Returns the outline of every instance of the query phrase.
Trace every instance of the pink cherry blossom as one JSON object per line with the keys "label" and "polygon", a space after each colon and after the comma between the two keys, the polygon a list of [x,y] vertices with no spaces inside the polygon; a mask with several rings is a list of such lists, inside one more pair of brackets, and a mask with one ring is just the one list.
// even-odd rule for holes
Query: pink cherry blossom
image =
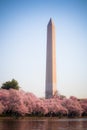
{"label": "pink cherry blossom", "polygon": [[55,96],[52,98],[48,99],[44,99],[38,98],[33,94],[29,92],[25,92],[22,90],[17,90],[11,89],[7,90],[3,89],[0,89],[0,114],[7,114],[7,112],[10,116],[12,114],[24,116],[27,115],[34,115],[39,116],[37,115],[50,116],[76,116],[87,115],[87,99],[85,100],[78,100],[76,97],[72,96],[71,97],[67,99],[66,97],[60,96]]}

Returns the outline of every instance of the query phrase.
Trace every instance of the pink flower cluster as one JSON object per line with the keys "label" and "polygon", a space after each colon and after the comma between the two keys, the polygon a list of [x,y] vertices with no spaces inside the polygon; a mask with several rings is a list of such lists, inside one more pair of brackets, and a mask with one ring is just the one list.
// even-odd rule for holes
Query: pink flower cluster
{"label": "pink flower cluster", "polygon": [[36,116],[40,115],[47,116],[76,116],[87,115],[87,99],[83,100],[79,100],[75,97],[73,97],[73,96],[68,99],[64,97],[65,98],[61,98],[61,96],[57,96],[49,99],[43,99],[37,98],[34,94],[27,92],[21,91],[23,90],[19,90],[9,89],[11,90],[0,89],[0,114],[12,114],[24,116],[25,115],[36,115]]}

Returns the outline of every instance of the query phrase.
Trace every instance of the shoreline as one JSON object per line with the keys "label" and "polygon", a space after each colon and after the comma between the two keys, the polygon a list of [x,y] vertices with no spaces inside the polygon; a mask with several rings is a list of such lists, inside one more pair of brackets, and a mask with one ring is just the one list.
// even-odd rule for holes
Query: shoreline
{"label": "shoreline", "polygon": [[51,120],[55,120],[55,119],[59,120],[66,119],[71,119],[69,120],[74,119],[87,119],[87,116],[81,117],[60,117],[62,118],[58,117],[37,117],[39,116],[35,117],[34,116],[32,117],[33,116],[29,117],[25,116],[27,117],[16,117],[18,118],[14,117],[10,117],[8,116],[4,117],[0,116],[0,121],[5,120],[39,120],[37,119],[43,120],[47,119]]}

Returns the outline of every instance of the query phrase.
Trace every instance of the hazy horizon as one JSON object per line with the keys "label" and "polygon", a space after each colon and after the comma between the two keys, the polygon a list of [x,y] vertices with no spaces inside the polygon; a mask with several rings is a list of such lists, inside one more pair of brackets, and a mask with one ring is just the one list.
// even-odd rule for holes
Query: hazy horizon
{"label": "hazy horizon", "polygon": [[45,85],[46,59],[47,29],[47,25],[51,17],[55,25],[56,31],[56,50],[57,70],[57,88],[59,93],[66,96],[75,96],[79,98],[87,98],[87,1],[85,0],[36,0],[38,1],[32,0],[12,0],[14,1],[8,0],[9,1],[4,0],[0,0],[0,87],[2,83],[12,79],[16,79],[23,90],[31,92],[38,96],[42,97],[45,96]]}

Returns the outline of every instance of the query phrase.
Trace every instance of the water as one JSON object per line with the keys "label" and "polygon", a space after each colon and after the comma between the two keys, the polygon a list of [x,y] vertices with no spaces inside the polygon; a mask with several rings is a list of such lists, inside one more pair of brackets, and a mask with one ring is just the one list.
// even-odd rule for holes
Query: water
{"label": "water", "polygon": [[57,119],[51,118],[53,119],[46,118],[44,119],[40,118],[36,119],[32,118],[34,119],[30,119],[24,120],[25,119],[21,120],[10,120],[12,119],[8,120],[0,120],[0,130],[87,130],[87,118],[79,119]]}

